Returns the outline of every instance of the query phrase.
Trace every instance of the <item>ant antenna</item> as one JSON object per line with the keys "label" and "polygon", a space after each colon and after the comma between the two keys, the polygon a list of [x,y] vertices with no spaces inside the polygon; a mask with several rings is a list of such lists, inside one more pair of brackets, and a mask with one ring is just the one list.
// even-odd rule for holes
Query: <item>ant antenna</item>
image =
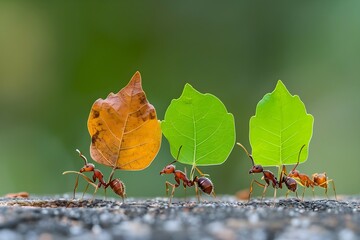
{"label": "ant antenna", "polygon": [[253,157],[251,156],[243,145],[239,143],[235,143],[242,148],[243,148],[243,149],[246,153],[252,162],[253,167],[255,165],[254,162]]}
{"label": "ant antenna", "polygon": [[180,152],[182,148],[182,144],[179,148],[178,153],[176,159],[177,160],[175,160],[169,164],[168,165],[172,164],[178,161],[178,160],[180,153]]}
{"label": "ant antenna", "polygon": [[85,164],[85,165],[89,163],[88,162],[86,158],[81,152],[80,150],[76,149],[77,153],[78,152],[80,157],[84,160]]}
{"label": "ant antenna", "polygon": [[306,144],[302,145],[302,146],[299,152],[298,157],[298,161],[296,165],[294,167],[292,171],[294,171],[299,164],[300,156],[302,151]]}

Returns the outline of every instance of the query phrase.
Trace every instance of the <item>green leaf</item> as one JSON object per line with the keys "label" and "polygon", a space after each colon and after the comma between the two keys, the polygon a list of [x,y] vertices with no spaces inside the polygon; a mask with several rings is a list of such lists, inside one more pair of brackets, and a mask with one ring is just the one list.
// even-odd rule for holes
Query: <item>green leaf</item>
{"label": "green leaf", "polygon": [[228,113],[223,103],[218,98],[211,94],[203,94],[194,89],[190,84],[186,84],[180,98],[172,100],[165,114],[165,119],[162,121],[161,126],[163,133],[169,142],[172,156],[175,158],[181,145],[182,147],[178,162],[195,166],[215,165],[223,163],[229,155],[235,143],[235,129],[234,118],[232,114]]}
{"label": "green leaf", "polygon": [[255,116],[251,117],[250,122],[250,143],[252,147],[252,153],[255,163],[265,166],[277,166],[293,164],[297,163],[299,151],[302,145],[307,144],[300,155],[300,162],[306,161],[308,154],[308,147],[312,136],[314,119],[312,115],[306,113],[306,109],[304,104],[297,95],[293,96],[288,91],[283,83],[279,80],[274,91],[265,95],[261,101],[257,104]]}

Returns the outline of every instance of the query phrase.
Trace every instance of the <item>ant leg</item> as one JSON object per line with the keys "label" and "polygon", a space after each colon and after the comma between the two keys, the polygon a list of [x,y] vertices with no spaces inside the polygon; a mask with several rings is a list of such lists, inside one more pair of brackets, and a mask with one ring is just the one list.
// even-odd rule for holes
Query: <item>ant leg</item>
{"label": "ant leg", "polygon": [[[325,182],[321,184],[319,184],[319,186],[326,185],[324,184],[329,184],[331,181],[333,189],[335,196],[336,201],[337,199],[337,197],[335,187],[334,181],[335,180],[331,179],[329,180],[328,180]],[[327,186],[325,189],[325,193],[327,197],[328,198],[329,198],[327,192],[327,188],[328,190]]]}
{"label": "ant leg", "polygon": [[[329,184],[331,181],[333,189],[335,197],[335,200],[337,200],[337,196],[336,193],[334,181],[335,180],[331,179],[329,180],[328,180],[325,182],[319,185],[320,186],[325,184]],[[329,198],[327,194],[327,186],[325,189],[325,193],[327,197],[328,198]]]}
{"label": "ant leg", "polygon": [[107,192],[105,186],[104,188],[104,200],[108,199],[107,198]]}
{"label": "ant leg", "polygon": [[200,201],[200,195],[201,193],[198,189],[198,187],[196,183],[195,185],[195,190],[198,201],[199,203]]}
{"label": "ant leg", "polygon": [[263,191],[261,199],[261,203],[262,202],[265,195],[266,190],[268,185],[266,184]]}
{"label": "ant leg", "polygon": [[78,187],[79,175],[77,175],[74,188],[73,193],[73,199],[75,199],[75,195],[77,187]]}
{"label": "ant leg", "polygon": [[[288,196],[288,194],[292,191],[288,190],[286,193],[286,199]],[[295,191],[295,195],[297,199],[299,199],[297,191]]]}
{"label": "ant leg", "polygon": [[254,179],[253,180],[252,184],[255,182],[257,185],[264,188],[262,195],[261,201],[262,201],[265,195],[266,190],[268,186],[268,184],[265,184],[265,185],[261,183]]}
{"label": "ant leg", "polygon": [[210,174],[205,174],[201,172],[199,168],[195,166],[195,168],[199,174],[203,177],[208,177],[209,175]]}
{"label": "ant leg", "polygon": [[320,187],[325,188],[325,194],[327,198],[328,200],[329,198],[329,197],[327,193],[328,187],[329,186],[323,186],[329,183],[327,182],[329,181],[324,181],[326,182],[321,182],[323,183],[317,185]]}
{"label": "ant leg", "polygon": [[176,185],[171,186],[173,187],[170,198],[169,199],[170,204],[173,197],[174,197],[175,187]]}
{"label": "ant leg", "polygon": [[273,206],[275,207],[276,196],[277,188],[274,188],[274,199]]}
{"label": "ant leg", "polygon": [[93,194],[92,200],[93,202],[96,192],[97,194],[98,187],[97,185]]}
{"label": "ant leg", "polygon": [[81,199],[82,200],[86,192],[87,191],[90,184],[91,183],[87,183],[87,184],[83,192]]}
{"label": "ant leg", "polygon": [[327,181],[332,183],[332,185],[335,197],[335,200],[337,200],[337,197],[335,188],[335,184],[333,179],[331,179]]}
{"label": "ant leg", "polygon": [[253,189],[253,187],[254,179],[253,179],[250,184],[249,195],[248,202],[250,202],[251,196]]}
{"label": "ant leg", "polygon": [[328,200],[329,198],[329,197],[327,193],[328,188],[326,186],[325,190],[325,194],[327,198]]}
{"label": "ant leg", "polygon": [[166,188],[166,194],[168,197],[169,187],[170,186],[172,187],[172,191],[170,196],[169,199],[169,204],[171,204],[171,200],[174,195],[176,185],[171,183],[167,181],[165,182]]}
{"label": "ant leg", "polygon": [[122,203],[125,203],[125,198],[127,197],[125,193],[124,196],[122,198]]}
{"label": "ant leg", "polygon": [[187,197],[186,187],[185,185],[184,188],[184,193],[185,197],[184,195],[185,202]]}
{"label": "ant leg", "polygon": [[249,189],[249,193],[248,202],[250,202],[251,197],[253,190],[253,184],[255,180],[253,179],[252,179]]}
{"label": "ant leg", "polygon": [[[186,189],[187,185],[186,186],[185,182],[183,182],[184,192],[185,196],[185,200],[186,202],[186,197],[187,197],[186,193]],[[185,176],[187,176],[187,169],[185,166],[184,169]]]}
{"label": "ant leg", "polygon": [[255,183],[261,187],[265,188],[267,186],[263,184],[254,179],[253,178],[250,185],[249,198],[248,202],[250,201],[253,190],[253,184]]}
{"label": "ant leg", "polygon": [[306,188],[306,185],[304,185],[302,196],[302,202],[304,200],[304,196]]}
{"label": "ant leg", "polygon": [[112,170],[109,176],[108,183],[107,181],[106,185],[109,185],[112,180],[112,178],[115,172],[116,168],[116,167],[115,165],[112,169]]}
{"label": "ant leg", "polygon": [[216,195],[214,189],[211,193],[211,194],[215,199],[216,197]]}
{"label": "ant leg", "polygon": [[[89,184],[90,184],[96,188],[97,188],[97,185],[88,177],[82,173],[77,171],[66,171],[62,173],[64,174],[62,175],[72,173],[82,176],[85,181]],[[75,193],[78,185],[78,178],[77,178],[74,190],[74,194]]]}
{"label": "ant leg", "polygon": [[167,197],[169,192],[169,188],[168,185],[170,184],[167,180],[165,183],[166,191],[166,195]]}

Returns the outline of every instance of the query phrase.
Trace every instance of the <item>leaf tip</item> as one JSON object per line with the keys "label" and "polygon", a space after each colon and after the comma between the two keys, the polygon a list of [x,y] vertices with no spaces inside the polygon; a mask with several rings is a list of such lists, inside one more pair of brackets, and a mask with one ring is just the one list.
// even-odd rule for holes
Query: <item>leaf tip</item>
{"label": "leaf tip", "polygon": [[132,91],[132,89],[137,89],[139,91],[143,91],[142,88],[142,86],[141,75],[139,71],[136,71],[134,75],[131,78],[127,85],[116,94],[118,94],[125,89]]}
{"label": "leaf tip", "polygon": [[281,81],[283,80],[278,79],[277,84],[281,84],[283,85],[285,84]]}
{"label": "leaf tip", "polygon": [[193,90],[194,89],[191,84],[187,83],[186,83],[184,87],[184,92],[189,90]]}
{"label": "leaf tip", "polygon": [[277,88],[282,89],[286,89],[287,91],[287,89],[284,83],[280,80],[278,80],[276,86],[275,90],[276,89],[279,89]]}
{"label": "leaf tip", "polygon": [[186,83],[184,87],[183,91],[179,99],[182,99],[180,100],[186,103],[191,103],[193,98],[193,94],[196,93],[200,93],[188,83]]}
{"label": "leaf tip", "polygon": [[138,76],[141,77],[141,75],[139,71],[137,70],[134,75],[134,76]]}
{"label": "leaf tip", "polygon": [[132,77],[129,83],[135,83],[140,82],[141,84],[141,75],[139,71],[136,71],[134,75]]}

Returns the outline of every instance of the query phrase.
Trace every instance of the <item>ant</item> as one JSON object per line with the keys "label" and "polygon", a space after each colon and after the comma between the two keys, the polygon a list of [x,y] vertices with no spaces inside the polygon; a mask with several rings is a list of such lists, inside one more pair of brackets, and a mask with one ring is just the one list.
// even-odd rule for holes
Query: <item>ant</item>
{"label": "ant", "polygon": [[314,191],[314,187],[316,186],[320,187],[325,188],[325,193],[328,198],[327,192],[328,184],[330,182],[331,182],[334,190],[335,198],[337,200],[334,181],[333,179],[328,179],[328,178],[325,172],[323,173],[315,173],[313,174],[311,180],[308,175],[301,173],[297,170],[296,169],[299,164],[300,156],[302,150],[305,146],[305,143],[301,148],[299,154],[297,163],[289,174],[289,176],[298,180],[300,185],[304,187],[304,188],[302,196],[302,200],[303,200],[305,191],[305,189],[311,187],[312,189],[313,197],[315,196]]}
{"label": "ant", "polygon": [[255,165],[252,155],[248,153],[246,149],[242,144],[238,143],[236,144],[241,147],[245,152],[250,159],[252,163],[252,167],[249,171],[249,174],[260,173],[264,174],[263,175],[262,179],[264,179],[266,183],[267,184],[263,184],[259,182],[255,179],[253,179],[250,185],[249,200],[247,201],[250,201],[252,192],[253,190],[253,184],[255,183],[264,188],[262,195],[261,201],[262,201],[265,195],[267,188],[271,184],[274,189],[274,200],[275,202],[276,195],[276,191],[278,188],[282,189],[282,184],[284,183],[289,190],[296,193],[297,187],[297,182],[292,178],[288,176],[286,176],[286,170],[284,165],[280,176],[280,181],[278,181],[274,174],[270,171],[268,170],[264,170],[262,166],[260,165]]}
{"label": "ant", "polygon": [[328,185],[331,181],[333,189],[335,197],[335,200],[337,200],[337,197],[335,188],[335,184],[333,179],[328,179],[326,172],[322,173],[314,173],[312,176],[312,180],[320,187],[325,188],[325,195],[329,198],[327,194]]}
{"label": "ant", "polygon": [[[76,150],[79,154],[79,155],[84,161],[84,166],[78,171],[80,172],[72,171],[67,171],[62,174],[73,173],[79,174],[78,175],[76,179],[73,195],[75,199],[75,195],[78,184],[79,175],[81,175],[88,183],[83,194],[83,197],[88,188],[89,184],[92,184],[95,188],[95,190],[93,196],[101,186],[103,186],[106,194],[106,189],[110,186],[113,191],[122,198],[122,199],[124,203],[124,198],[126,197],[125,186],[123,182],[119,179],[113,179],[112,180],[115,169],[114,167],[110,175],[108,183],[104,181],[102,172],[100,170],[96,169],[94,164],[90,163],[88,163],[87,159],[77,148]],[[83,172],[93,172],[92,180],[85,175],[84,176]],[[98,180],[98,184],[96,186],[96,180]]]}
{"label": "ant", "polygon": [[171,204],[171,200],[174,195],[175,189],[176,188],[180,186],[180,182],[183,181],[183,186],[185,191],[186,191],[186,187],[191,187],[195,185],[196,196],[198,197],[198,201],[200,201],[199,193],[198,191],[198,187],[205,193],[209,195],[211,195],[215,197],[214,186],[210,179],[206,177],[205,178],[206,174],[204,174],[195,166],[192,168],[197,170],[201,176],[202,177],[199,177],[195,176],[191,181],[186,175],[186,170],[185,168],[185,173],[181,171],[176,169],[175,165],[172,164],[176,162],[177,162],[179,157],[182,146],[180,146],[177,156],[176,160],[172,162],[163,168],[163,169],[160,173],[160,175],[165,174],[174,174],[174,177],[176,182],[177,183],[173,184],[167,181],[165,182],[166,190],[166,194],[168,195],[170,185],[172,187],[172,191],[169,200],[169,204]]}
{"label": "ant", "polygon": [[312,181],[308,175],[301,173],[297,170],[296,169],[299,164],[301,152],[305,146],[305,143],[300,149],[298,157],[298,161],[296,165],[294,167],[289,173],[289,177],[295,178],[302,187],[303,185],[304,189],[302,195],[302,200],[303,200],[306,188],[312,187],[313,197],[314,195],[314,187],[317,186],[317,182],[316,184],[313,180]]}
{"label": "ant", "polygon": [[252,181],[250,185],[249,200],[250,202],[252,192],[253,190],[253,184],[255,183],[264,188],[261,200],[263,200],[267,188],[270,184],[271,183],[273,188],[275,189],[274,198],[275,200],[276,196],[276,188],[277,190],[279,184],[277,179],[274,174],[270,171],[268,170],[264,170],[262,166],[260,165],[255,165],[252,155],[248,153],[246,149],[242,144],[238,143],[236,144],[241,147],[245,152],[250,159],[252,163],[252,168],[249,170],[249,174],[259,173],[263,173],[263,179],[264,179],[266,183],[265,185],[259,182],[255,179],[252,179]]}

